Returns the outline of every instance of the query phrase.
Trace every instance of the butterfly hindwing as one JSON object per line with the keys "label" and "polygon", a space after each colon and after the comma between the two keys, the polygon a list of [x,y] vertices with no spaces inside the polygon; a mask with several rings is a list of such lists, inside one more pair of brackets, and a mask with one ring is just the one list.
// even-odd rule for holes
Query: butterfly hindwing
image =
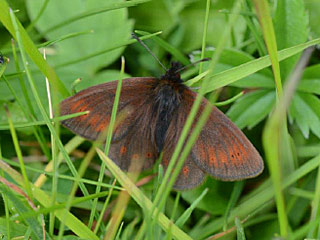
{"label": "butterfly hindwing", "polygon": [[[136,109],[136,111],[130,117],[126,119],[132,123],[132,126],[129,130],[127,135],[123,138],[118,141],[113,142],[110,147],[110,156],[117,164],[122,169],[127,171],[133,167],[138,171],[145,169],[149,169],[153,167],[155,161],[159,156],[156,145],[154,141],[152,141],[152,132],[153,134],[152,122],[155,122],[155,117],[152,113],[152,107],[153,102],[149,99],[148,103],[145,103],[143,108]],[[139,162],[134,162],[137,160]],[[148,98],[147,96],[144,97]]]}
{"label": "butterfly hindwing", "polygon": [[[192,149],[192,158],[198,167],[210,175],[218,179],[226,181],[242,180],[242,179],[255,177],[262,172],[264,166],[262,159],[257,151],[251,143],[238,127],[233,123],[217,108],[210,103],[205,99],[203,99],[197,117],[198,119],[207,104],[211,105],[212,110],[210,116],[199,135],[197,140]],[[186,112],[189,112],[196,97],[197,94],[188,89],[186,89],[183,94],[183,98],[184,100],[182,106],[184,106]]]}
{"label": "butterfly hindwing", "polygon": [[[163,149],[162,164],[166,170],[180,136],[188,114],[183,113],[184,109],[183,103],[182,101],[180,105],[174,115],[167,131],[164,147]],[[173,188],[177,190],[185,190],[193,188],[199,185],[203,182],[205,176],[205,172],[198,167],[195,163],[191,154],[189,154],[174,184]]]}

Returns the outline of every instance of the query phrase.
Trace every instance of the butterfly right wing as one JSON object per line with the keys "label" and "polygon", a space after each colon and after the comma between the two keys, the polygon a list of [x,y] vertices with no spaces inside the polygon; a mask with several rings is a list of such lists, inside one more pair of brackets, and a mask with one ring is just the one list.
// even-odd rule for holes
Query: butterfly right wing
{"label": "butterfly right wing", "polygon": [[[207,99],[203,98],[197,117],[198,119],[207,105],[211,108],[211,112],[207,121],[199,135],[197,140],[192,149],[192,153],[193,159],[197,166],[213,177],[220,180],[227,181],[236,181],[254,177],[258,175],[263,171],[264,165],[262,158],[258,152],[242,131],[217,108],[210,103]],[[185,103],[189,104],[196,99],[197,94],[188,89],[184,95]]]}
{"label": "butterfly right wing", "polygon": [[[199,135],[197,140],[192,148],[176,181],[174,188],[179,190],[190,189],[200,184],[203,180],[205,172],[218,179],[226,181],[231,181],[240,180],[256,176],[262,172],[263,168],[263,162],[258,152],[238,127],[237,127],[217,108],[203,98],[201,105],[196,117],[198,119],[208,103],[212,109],[208,120]],[[196,93],[187,88],[182,92],[182,100],[174,115],[167,131],[163,153],[162,163],[166,169],[179,138],[182,132],[183,127],[190,112],[197,95]],[[196,124],[196,120],[191,127],[191,132]]]}
{"label": "butterfly right wing", "polygon": [[[165,171],[166,171],[180,136],[190,110],[187,105],[186,106],[183,100],[179,105],[174,114],[168,128],[166,136],[163,150],[162,163]],[[176,190],[186,190],[191,189],[196,187],[202,183],[205,177],[205,172],[196,165],[191,154],[190,153],[185,161],[183,166],[177,178],[173,187]]]}

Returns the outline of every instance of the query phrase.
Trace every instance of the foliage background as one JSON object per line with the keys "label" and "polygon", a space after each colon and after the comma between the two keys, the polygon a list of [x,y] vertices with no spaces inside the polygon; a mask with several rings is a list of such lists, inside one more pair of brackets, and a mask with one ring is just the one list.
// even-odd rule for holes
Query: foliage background
{"label": "foliage background", "polygon": [[[167,67],[174,59],[186,64],[191,60],[200,58],[205,23],[206,1],[184,0],[137,1],[137,6],[102,12],[88,16],[80,15],[113,6],[124,1],[80,1],[46,1],[40,0],[22,1],[6,1],[13,10],[18,10],[15,14],[35,44],[50,43],[46,48],[48,64],[53,68],[70,93],[75,79],[81,77],[81,82],[75,86],[77,91],[99,83],[119,79],[122,55],[126,58],[125,76],[161,76],[163,71],[152,57],[138,44],[126,44],[134,30],[143,30],[151,33],[162,31],[160,37],[164,42],[151,38],[145,42]],[[203,239],[219,232],[215,239],[233,239],[237,236],[241,239],[269,239],[280,234],[279,223],[272,185],[267,166],[264,173],[257,178],[240,183],[227,183],[208,178],[206,182],[197,189],[180,193],[172,192],[166,200],[166,205],[162,212],[192,238]],[[289,237],[295,239],[306,237],[314,238],[318,237],[319,214],[318,207],[318,176],[316,164],[300,177],[290,181],[288,179],[312,161],[318,161],[320,129],[320,77],[319,50],[315,50],[298,86],[288,112],[288,129],[290,136],[290,156],[281,160],[283,165],[291,167],[282,169],[282,183],[290,182],[284,191]],[[230,70],[236,75],[242,72],[234,68],[268,54],[254,4],[250,1],[242,1],[240,15],[232,28],[224,49],[212,74],[206,96],[216,93],[217,101],[224,101],[244,91],[236,101],[221,108],[247,135],[263,156],[262,135],[267,119],[276,103],[276,94],[272,67],[265,67],[236,81],[228,80],[230,84],[215,92],[215,74]],[[0,103],[7,105],[14,125],[43,119],[35,98],[29,86],[25,72],[16,68],[16,62],[24,69],[20,54],[15,62],[11,45],[12,34],[8,32],[4,18],[0,18],[3,25],[0,25],[0,50],[10,61],[0,82]],[[268,1],[274,27],[278,50],[286,49],[319,37],[320,33],[319,22],[320,2],[309,0]],[[41,238],[36,226],[42,222],[35,213],[23,218],[23,213],[32,211],[25,198],[17,194],[13,187],[7,188],[1,183],[2,200],[0,210],[0,236],[6,238],[9,224],[11,238],[30,234],[34,239]],[[44,170],[47,163],[52,158],[51,151],[46,144],[51,142],[50,132],[46,126],[16,128],[29,181],[34,182]],[[212,0],[208,19],[205,56],[212,56],[233,13],[231,9],[235,1]],[[122,227],[116,227],[119,239],[132,239],[143,231],[142,223],[149,215],[131,199],[124,214]],[[17,154],[8,125],[8,119],[4,108],[0,107],[1,158],[19,170],[11,160],[17,160]],[[28,57],[28,64],[44,107],[48,106],[44,77],[32,59]],[[86,184],[90,196],[94,198],[101,160],[96,155],[82,177],[90,180],[95,184]],[[59,178],[57,189],[57,201],[67,208],[75,179]],[[101,188],[111,194],[104,222],[95,235],[100,238],[106,234],[111,210],[118,200],[119,189]],[[48,209],[44,216],[48,238],[58,234],[61,229],[60,221],[50,219],[48,212],[53,212],[57,207],[50,208],[35,199],[35,204]],[[71,208],[73,214],[82,222],[90,225],[91,201],[86,201]],[[282,83],[288,79],[301,54],[297,54],[280,63]],[[171,229],[163,231],[156,225],[147,226],[147,235],[139,237],[171,238]],[[90,143],[85,142],[71,155],[77,170],[90,147]],[[153,201],[157,182],[157,177],[140,187],[144,194]],[[186,81],[198,75],[199,66],[185,71],[182,76]],[[51,176],[41,188],[52,198],[53,180]],[[67,143],[73,136],[68,130],[61,129],[60,136],[63,143]],[[59,165],[59,175],[72,176],[67,164],[63,163]],[[109,198],[105,196],[98,200],[95,214],[99,215],[105,200]],[[54,103],[55,107],[65,97],[54,90]],[[78,238],[65,224],[64,237]],[[105,184],[112,183],[114,177],[110,174],[104,180]],[[5,170],[2,176],[10,181],[12,177]],[[75,195],[75,200],[83,196],[79,189]],[[234,227],[236,216],[243,221]],[[54,231],[49,231],[50,222],[54,227]],[[153,172],[146,172],[141,178],[148,176]],[[26,86],[26,92],[21,85],[21,80]],[[76,22],[71,19],[81,16]],[[200,79],[194,86],[202,84]],[[35,130],[40,137],[35,137]],[[244,227],[245,234],[240,233]],[[39,15],[44,5],[44,11]],[[274,147],[271,141],[269,147]]]}

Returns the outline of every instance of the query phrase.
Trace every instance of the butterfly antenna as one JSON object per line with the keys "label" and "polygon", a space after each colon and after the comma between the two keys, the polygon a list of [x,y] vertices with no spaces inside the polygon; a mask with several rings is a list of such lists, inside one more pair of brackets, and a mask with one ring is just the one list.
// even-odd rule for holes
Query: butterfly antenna
{"label": "butterfly antenna", "polygon": [[197,61],[187,65],[175,71],[175,73],[181,72],[182,71],[201,62],[211,61],[210,60],[212,59],[210,58],[204,58],[202,59],[201,59]]}
{"label": "butterfly antenna", "polygon": [[132,37],[138,41],[148,52],[152,55],[161,66],[165,71],[169,71],[168,70],[161,62],[154,54],[144,42],[134,33],[132,33]]}

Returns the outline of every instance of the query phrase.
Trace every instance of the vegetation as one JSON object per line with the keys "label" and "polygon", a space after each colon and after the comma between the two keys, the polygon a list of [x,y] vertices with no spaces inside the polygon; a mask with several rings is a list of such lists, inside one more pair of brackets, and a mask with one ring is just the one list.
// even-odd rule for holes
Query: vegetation
{"label": "vegetation", "polygon": [[[309,0],[238,0],[230,1],[190,0],[66,1],[35,0],[29,1],[0,0],[0,49],[2,53],[0,67],[0,239],[236,239],[271,239],[277,237],[285,239],[320,239],[320,142],[320,68],[319,49],[310,47],[320,44],[319,31],[320,2]],[[133,31],[140,36],[166,67],[173,61],[178,61],[185,65],[205,57],[211,57],[210,61],[186,69],[181,76],[187,84],[219,106],[238,127],[242,129],[261,154],[266,166],[263,174],[254,179],[238,182],[222,182],[208,177],[205,183],[193,190],[179,192],[171,190],[174,179],[169,177],[158,164],[152,170],[141,173],[135,185],[132,176],[120,170],[106,155],[102,148],[73,134],[59,124],[58,110],[59,102],[73,93],[96,84],[132,76],[161,76],[164,72],[150,54],[130,36]],[[180,164],[184,158],[175,158]],[[180,169],[174,169],[173,175],[178,173]],[[182,152],[190,150],[190,144]],[[48,95],[46,77],[50,90]],[[190,119],[196,115],[191,113]]]}

